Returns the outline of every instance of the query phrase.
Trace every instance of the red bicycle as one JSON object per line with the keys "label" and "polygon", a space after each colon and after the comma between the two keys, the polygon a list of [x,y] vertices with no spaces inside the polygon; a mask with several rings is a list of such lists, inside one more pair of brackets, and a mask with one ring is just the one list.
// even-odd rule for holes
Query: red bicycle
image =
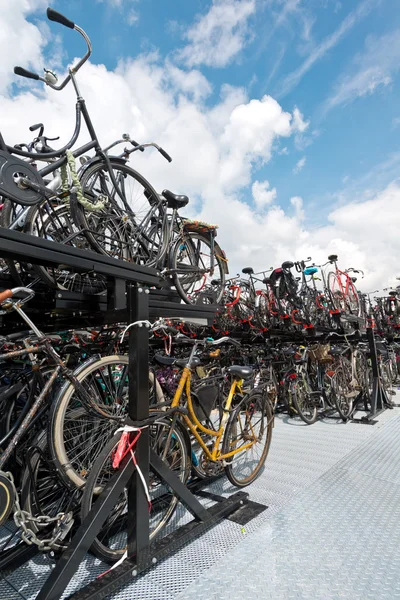
{"label": "red bicycle", "polygon": [[332,303],[336,310],[345,313],[349,313],[355,316],[360,316],[361,310],[361,305],[357,290],[354,284],[356,278],[349,275],[350,272],[359,273],[364,276],[363,271],[352,268],[347,269],[343,271],[338,268],[337,263],[338,258],[337,255],[330,255],[328,259],[335,267],[335,271],[331,271],[328,275],[328,288]]}

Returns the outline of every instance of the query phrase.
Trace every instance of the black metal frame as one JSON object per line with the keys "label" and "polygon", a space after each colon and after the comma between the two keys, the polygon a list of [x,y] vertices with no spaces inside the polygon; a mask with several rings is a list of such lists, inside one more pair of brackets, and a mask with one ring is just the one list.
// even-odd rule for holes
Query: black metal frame
{"label": "black metal frame", "polygon": [[394,404],[388,399],[386,392],[383,387],[380,372],[376,348],[374,332],[372,328],[367,328],[367,338],[369,345],[369,350],[373,376],[373,385],[372,396],[370,400],[371,409],[368,414],[360,419],[351,419],[355,422],[373,424],[377,423],[374,418],[384,411],[387,408],[393,408]]}
{"label": "black metal frame", "polygon": [[[126,582],[175,551],[183,544],[193,539],[210,527],[242,506],[248,500],[248,494],[239,492],[208,509],[204,508],[187,486],[183,484],[150,447],[147,430],[143,429],[136,447],[136,461],[148,482],[150,464],[194,517],[192,521],[151,545],[149,541],[149,522],[147,498],[132,461],[127,457],[114,477],[109,483],[74,536],[68,548],[61,556],[38,596],[38,600],[59,600],[124,487],[128,485],[128,520],[136,525],[128,532],[128,559],[117,568],[73,594],[70,598],[103,598]],[[78,266],[82,270],[87,269],[108,277],[108,315],[117,314],[120,322],[125,318],[129,323],[147,320],[150,314],[149,286],[161,287],[166,284],[155,269],[134,265],[104,256],[0,228],[0,255],[16,260],[23,260],[41,264]],[[133,327],[129,339],[129,419],[139,426],[149,415],[148,370],[148,329],[144,327]],[[211,324],[217,307],[184,305],[157,299],[153,306],[153,316],[175,316],[202,319],[205,324]],[[11,556],[20,560],[32,554],[19,547],[9,551],[6,556],[0,558],[0,566],[6,569]],[[126,282],[126,296],[123,290]],[[76,303],[79,307],[79,297]]]}

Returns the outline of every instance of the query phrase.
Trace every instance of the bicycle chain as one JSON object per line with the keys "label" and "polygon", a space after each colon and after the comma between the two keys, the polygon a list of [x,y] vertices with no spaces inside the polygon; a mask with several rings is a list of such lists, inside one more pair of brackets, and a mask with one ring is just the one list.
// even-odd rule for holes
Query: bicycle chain
{"label": "bicycle chain", "polygon": [[[16,509],[13,515],[16,526],[22,529],[21,538],[28,545],[36,545],[40,551],[45,552],[56,550],[60,550],[60,546],[63,546],[62,541],[66,536],[72,527],[74,521],[72,512],[65,513],[61,512],[53,517],[42,515],[35,517],[28,511],[21,509],[17,490],[15,485],[13,475],[9,472],[4,473],[10,481],[14,489],[15,497],[15,503]],[[44,528],[52,523],[56,524],[53,528],[51,537],[47,538],[39,538],[35,531],[28,524],[36,524],[39,530]]]}

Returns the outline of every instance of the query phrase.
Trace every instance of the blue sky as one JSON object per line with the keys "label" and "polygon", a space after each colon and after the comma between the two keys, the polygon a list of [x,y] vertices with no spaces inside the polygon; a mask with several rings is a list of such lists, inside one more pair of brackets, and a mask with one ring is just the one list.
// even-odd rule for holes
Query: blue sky
{"label": "blue sky", "polygon": [[[400,13],[391,0],[122,0],[53,0],[52,6],[82,26],[91,37],[94,50],[90,61],[79,74],[79,82],[104,146],[125,131],[141,141],[158,140],[174,158],[170,165],[151,152],[133,158],[132,163],[160,190],[166,187],[190,196],[189,214],[220,224],[220,240],[230,257],[233,272],[248,264],[260,268],[310,255],[321,263],[329,253],[338,252],[343,266],[358,266],[366,271],[365,289],[383,286],[400,274],[398,267],[400,211],[399,152],[400,118]],[[84,47],[77,34],[45,19],[46,0],[7,0],[0,7],[3,31],[0,47],[4,59],[0,67],[0,111],[7,116],[2,125],[7,140],[15,142],[26,139],[27,126],[44,118],[50,133],[68,140],[73,124],[74,102],[71,88],[60,94],[14,77],[12,67],[17,64],[39,71],[45,65],[61,74]]]}
{"label": "blue sky", "polygon": [[[389,73],[390,83],[378,85],[374,92],[352,98],[324,113],[324,107],[332,96],[341,77],[357,73],[356,56],[365,54],[367,43],[398,30],[400,37],[400,11],[394,10],[393,0],[362,2],[354,0],[311,0],[303,2],[286,2],[288,13],[282,16],[286,3],[261,3],[248,22],[247,44],[229,64],[222,68],[203,65],[201,70],[213,86],[213,93],[206,101],[213,104],[223,83],[246,87],[254,98],[268,94],[278,99],[284,110],[291,111],[296,105],[311,124],[303,140],[282,140],[279,144],[280,151],[286,147],[289,154],[275,154],[270,162],[257,172],[257,177],[266,179],[278,189],[284,205],[294,193],[303,197],[316,209],[307,216],[311,220],[322,220],[327,207],[336,201],[336,194],[385,161],[390,155],[398,150],[400,130],[399,79],[396,73]],[[67,14],[90,32],[94,47],[93,60],[113,69],[121,58],[131,57],[151,49],[157,49],[162,56],[169,56],[184,45],[182,37],[198,16],[207,13],[211,2],[198,0],[166,2],[162,0],[113,3],[90,0],[59,0],[52,3],[54,7]],[[339,30],[345,19],[365,4],[364,11],[338,42],[297,81],[285,89],[285,82],[326,39]],[[68,32],[62,39],[70,58],[76,54],[76,41]],[[127,21],[130,11],[135,11],[138,20],[131,26]],[[303,168],[294,174],[295,165],[305,156],[306,160]],[[319,209],[322,201],[325,210]],[[382,182],[387,175],[382,173]]]}

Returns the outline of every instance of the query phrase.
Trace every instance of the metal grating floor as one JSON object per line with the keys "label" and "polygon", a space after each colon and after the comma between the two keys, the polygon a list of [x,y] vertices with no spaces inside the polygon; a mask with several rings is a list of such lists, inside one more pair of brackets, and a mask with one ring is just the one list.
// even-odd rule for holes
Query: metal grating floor
{"label": "metal grating floor", "polygon": [[[223,522],[111,598],[115,600],[229,600],[242,599],[256,592],[262,600],[317,599],[373,599],[400,598],[400,557],[397,550],[400,544],[400,419],[400,408],[381,413],[375,426],[346,423],[328,418],[309,427],[296,419],[277,417],[270,453],[264,471],[258,480],[246,489],[252,499],[270,507],[244,527],[228,520]],[[39,556],[0,582],[0,600],[34,600],[52,566],[45,556]],[[88,555],[68,590],[68,595],[105,570],[104,565]],[[223,480],[213,484],[209,489],[218,494],[228,495],[235,491],[228,481]],[[174,521],[184,522],[190,518],[181,510]]]}

